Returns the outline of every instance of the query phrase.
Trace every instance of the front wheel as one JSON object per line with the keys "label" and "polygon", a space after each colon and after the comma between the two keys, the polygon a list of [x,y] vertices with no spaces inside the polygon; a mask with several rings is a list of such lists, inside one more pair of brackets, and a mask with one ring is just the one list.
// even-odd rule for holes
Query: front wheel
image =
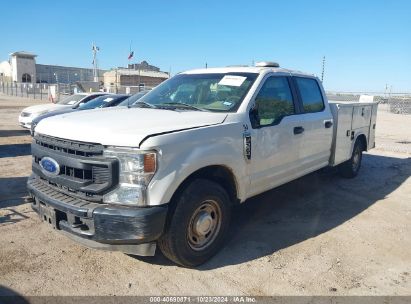
{"label": "front wheel", "polygon": [[339,166],[339,172],[343,177],[350,178],[356,177],[358,173],[361,166],[362,157],[362,153],[363,149],[362,144],[359,140],[357,140],[354,146],[354,147],[351,158]]}
{"label": "front wheel", "polygon": [[228,231],[231,214],[231,206],[229,198],[226,192],[221,186],[214,182],[203,179],[196,179],[190,183],[177,199],[175,210],[170,219],[165,233],[158,242],[161,250],[165,256],[176,263],[186,267],[192,267],[200,265],[210,259],[223,245]]}

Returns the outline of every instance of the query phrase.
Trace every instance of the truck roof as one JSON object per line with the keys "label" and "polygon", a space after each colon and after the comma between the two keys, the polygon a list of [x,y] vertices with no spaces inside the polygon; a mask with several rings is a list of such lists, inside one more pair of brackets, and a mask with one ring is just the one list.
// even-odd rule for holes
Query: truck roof
{"label": "truck roof", "polygon": [[285,69],[280,67],[266,67],[244,66],[228,66],[226,67],[209,68],[197,69],[191,70],[180,73],[183,74],[200,74],[223,73],[255,73],[259,74],[271,72],[276,73],[288,73],[294,75],[304,76],[315,77],[315,75],[303,72],[296,70]]}

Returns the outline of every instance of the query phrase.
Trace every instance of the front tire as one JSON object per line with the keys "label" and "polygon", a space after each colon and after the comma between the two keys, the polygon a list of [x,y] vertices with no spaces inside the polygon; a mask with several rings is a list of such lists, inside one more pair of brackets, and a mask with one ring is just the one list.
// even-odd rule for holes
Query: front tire
{"label": "front tire", "polygon": [[354,147],[351,158],[339,166],[339,171],[340,175],[346,178],[353,178],[358,175],[359,170],[360,170],[362,159],[362,154],[363,148],[362,143],[358,140],[357,140],[354,146]]}
{"label": "front tire", "polygon": [[168,225],[164,234],[159,240],[158,244],[163,254],[169,259],[176,263],[186,267],[195,267],[205,262],[218,252],[223,245],[227,235],[231,214],[231,205],[229,197],[224,189],[216,183],[205,179],[196,179],[191,182],[179,196],[174,203],[176,204],[174,212],[171,216]]}

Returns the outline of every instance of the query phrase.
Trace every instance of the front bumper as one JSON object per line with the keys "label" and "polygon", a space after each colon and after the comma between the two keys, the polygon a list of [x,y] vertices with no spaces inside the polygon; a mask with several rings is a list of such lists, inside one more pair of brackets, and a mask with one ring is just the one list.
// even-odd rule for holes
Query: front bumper
{"label": "front bumper", "polygon": [[111,205],[92,202],[70,196],[54,189],[36,176],[32,175],[27,182],[28,190],[32,198],[32,208],[39,214],[40,218],[76,241],[89,247],[106,250],[121,251],[126,253],[149,256],[154,255],[156,247],[156,241],[163,233],[168,207],[164,206],[149,207],[143,208]]}
{"label": "front bumper", "polygon": [[25,117],[19,116],[19,125],[24,128],[29,129],[31,129],[32,117]]}

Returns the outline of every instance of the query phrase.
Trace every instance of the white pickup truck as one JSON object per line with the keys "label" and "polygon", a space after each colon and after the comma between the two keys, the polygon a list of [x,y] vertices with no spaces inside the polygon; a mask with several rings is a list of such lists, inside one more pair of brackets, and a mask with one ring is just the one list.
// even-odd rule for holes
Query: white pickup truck
{"label": "white pickup truck", "polygon": [[165,256],[183,266],[192,267],[205,262],[221,248],[227,235],[232,207],[251,197],[327,166],[338,166],[343,177],[355,177],[360,169],[362,152],[374,147],[377,104],[372,102],[333,103],[328,102],[320,81],[315,76],[280,68],[276,63],[264,62],[252,67],[231,67],[194,70],[178,74],[160,85],[142,98],[133,106],[91,110],[52,117],[41,121],[36,128],[32,144],[32,174],[28,181],[28,189],[32,199],[32,206],[42,219],[70,237],[90,247],[141,255],[153,255],[158,245]]}

